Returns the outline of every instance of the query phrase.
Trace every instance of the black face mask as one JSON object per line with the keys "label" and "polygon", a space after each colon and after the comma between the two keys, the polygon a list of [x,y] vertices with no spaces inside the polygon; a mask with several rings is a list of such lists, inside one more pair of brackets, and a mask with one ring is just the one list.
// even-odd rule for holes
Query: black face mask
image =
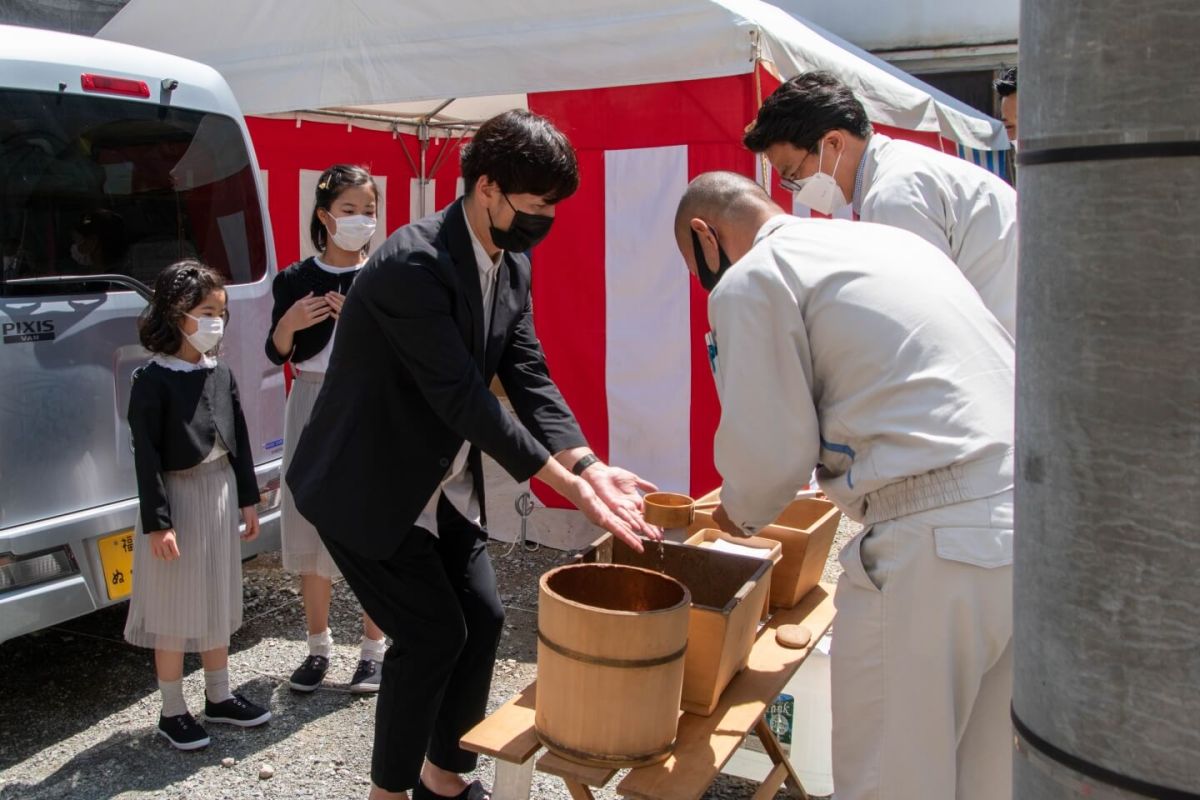
{"label": "black face mask", "polygon": [[697,277],[703,289],[710,294],[721,278],[732,267],[732,263],[718,241],[718,269],[715,273],[710,269],[702,248],[698,233],[693,228],[691,232],[694,249],[694,255],[697,267]]}
{"label": "black face mask", "polygon": [[515,208],[505,193],[504,197],[514,212],[514,219],[507,230],[502,230],[495,227],[489,209],[489,233],[493,243],[501,249],[516,253],[525,252],[540,242],[549,234],[555,217],[524,212]]}

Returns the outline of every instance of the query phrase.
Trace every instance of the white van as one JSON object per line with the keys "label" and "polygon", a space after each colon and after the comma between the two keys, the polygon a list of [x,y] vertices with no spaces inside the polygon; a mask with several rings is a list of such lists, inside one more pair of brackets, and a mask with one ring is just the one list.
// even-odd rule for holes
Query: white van
{"label": "white van", "polygon": [[261,489],[262,536],[245,547],[245,555],[278,547],[278,488],[283,429],[283,384],[281,370],[267,361],[263,348],[271,310],[270,278],[276,266],[263,186],[244,121],[228,85],[214,69],[192,61],[114,42],[20,27],[0,26],[0,465],[0,642],[126,599],[131,588],[131,540],[138,504],[126,414],[132,373],[149,357],[139,344],[135,325],[157,273],[181,257],[196,257],[224,274],[228,282],[230,321],[221,354],[237,376]]}

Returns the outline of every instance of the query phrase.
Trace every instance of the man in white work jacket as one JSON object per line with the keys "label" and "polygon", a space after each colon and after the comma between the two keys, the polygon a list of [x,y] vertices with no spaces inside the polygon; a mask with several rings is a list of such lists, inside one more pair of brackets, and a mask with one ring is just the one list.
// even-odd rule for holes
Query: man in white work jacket
{"label": "man in white work jacket", "polygon": [[858,222],[798,218],[784,213],[757,184],[739,175],[717,172],[695,178],[680,203],[674,231],[688,267],[711,293],[708,305],[715,377],[722,409],[713,452],[724,483],[716,522],[730,532],[752,534],[775,519],[817,468],[821,487],[864,531],[843,548],[832,656],[834,781],[837,800],[1008,800],[1010,796],[1011,605],[1014,353],[1011,339],[952,262],[936,248],[902,229]]}
{"label": "man in white work jacket", "polygon": [[873,132],[863,106],[850,89],[828,72],[809,72],[784,83],[765,100],[754,123],[744,136],[744,143],[752,152],[765,152],[785,188],[793,189],[800,203],[829,216],[850,204],[860,220],[899,227],[921,236],[951,258],[1009,334],[1015,336],[1016,314],[1018,229],[1015,191],[1003,179],[972,163],[919,144],[898,140]]}

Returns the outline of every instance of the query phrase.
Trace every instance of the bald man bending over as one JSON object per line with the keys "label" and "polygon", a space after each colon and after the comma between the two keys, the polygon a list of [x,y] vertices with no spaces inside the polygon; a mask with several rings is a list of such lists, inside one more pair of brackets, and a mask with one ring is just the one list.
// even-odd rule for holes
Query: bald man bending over
{"label": "bald man bending over", "polygon": [[796,218],[783,212],[758,185],[738,174],[718,172],[701,175],[690,184],[677,210],[674,233],[688,268],[710,293],[708,311],[716,351],[712,359],[722,410],[714,457],[724,481],[717,521],[729,532],[751,534],[776,518],[817,466],[821,488],[864,530],[843,549],[836,601],[838,619],[832,654],[834,779],[838,800],[948,798],[1008,800],[1011,795],[1011,599],[1014,382],[1012,341],[950,258],[911,232],[871,223]]}

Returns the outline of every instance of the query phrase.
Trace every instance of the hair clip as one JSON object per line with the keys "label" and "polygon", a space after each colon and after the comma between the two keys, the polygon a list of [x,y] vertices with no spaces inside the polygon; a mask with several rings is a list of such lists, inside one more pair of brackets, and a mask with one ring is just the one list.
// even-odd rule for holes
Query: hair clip
{"label": "hair clip", "polygon": [[172,280],[172,285],[174,289],[179,289],[185,286],[188,281],[199,277],[199,270],[193,266],[187,266],[178,271]]}
{"label": "hair clip", "polygon": [[331,181],[331,178],[326,178],[317,184],[317,189],[323,191],[329,189]]}

